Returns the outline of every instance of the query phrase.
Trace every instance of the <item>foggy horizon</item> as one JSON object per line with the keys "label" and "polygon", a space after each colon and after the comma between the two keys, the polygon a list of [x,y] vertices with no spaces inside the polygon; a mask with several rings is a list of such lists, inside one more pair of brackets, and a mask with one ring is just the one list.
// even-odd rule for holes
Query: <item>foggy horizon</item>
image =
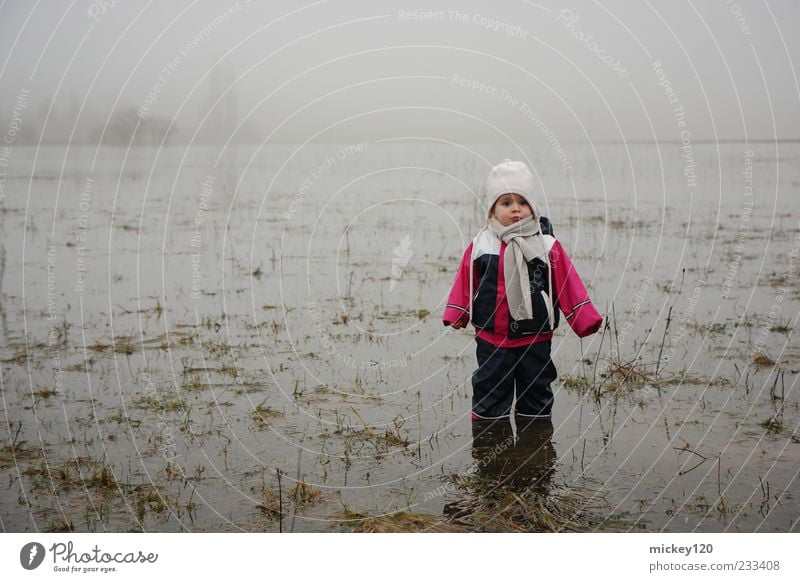
{"label": "foggy horizon", "polygon": [[68,9],[55,2],[3,4],[0,25],[2,128],[15,127],[18,143],[98,143],[126,144],[138,122],[137,143],[160,143],[170,128],[164,143],[343,142],[401,136],[424,136],[468,142],[575,143],[681,141],[676,109],[680,107],[692,141],[792,141],[800,139],[800,98],[796,70],[799,40],[781,29],[800,16],[798,4],[759,5],[751,2],[661,6],[576,2],[569,5],[509,3],[489,8],[475,1],[457,4],[444,2],[405,6],[383,1],[369,4],[316,2],[296,9],[288,1],[261,7],[246,1],[221,6],[208,1],[153,7],[122,3],[83,1]]}

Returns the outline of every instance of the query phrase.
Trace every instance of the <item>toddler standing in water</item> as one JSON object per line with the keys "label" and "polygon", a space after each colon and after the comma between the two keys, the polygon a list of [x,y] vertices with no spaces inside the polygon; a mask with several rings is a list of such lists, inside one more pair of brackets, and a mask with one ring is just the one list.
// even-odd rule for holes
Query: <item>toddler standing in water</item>
{"label": "toddler standing in water", "polygon": [[549,221],[538,213],[533,200],[534,178],[525,163],[506,160],[492,169],[486,183],[487,223],[465,251],[445,308],[443,323],[457,329],[465,327],[470,321],[476,329],[478,367],[473,374],[472,421],[492,420],[515,415],[526,419],[550,417],[553,403],[551,384],[558,376],[550,355],[552,334],[559,322],[559,309],[577,336],[584,337],[596,332],[601,327],[603,319],[591,302],[585,287],[561,244],[553,236]]}

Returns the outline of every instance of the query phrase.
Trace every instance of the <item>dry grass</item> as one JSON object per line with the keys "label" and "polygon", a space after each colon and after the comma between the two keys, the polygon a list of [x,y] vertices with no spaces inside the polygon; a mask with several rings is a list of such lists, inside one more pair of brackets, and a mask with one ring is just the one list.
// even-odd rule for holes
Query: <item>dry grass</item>
{"label": "dry grass", "polygon": [[65,371],[70,372],[88,373],[90,368],[96,361],[94,357],[90,357],[86,359],[71,365],[64,368]]}
{"label": "dry grass", "polygon": [[379,454],[384,454],[390,452],[396,448],[406,448],[410,443],[409,439],[401,434],[399,427],[387,428],[382,432],[375,431],[372,427],[367,426],[360,429],[355,429],[351,427],[344,427],[339,431],[345,435],[345,448],[348,450],[352,449],[355,445],[370,446],[374,448],[375,453]]}
{"label": "dry grass", "polygon": [[615,361],[609,361],[607,371],[600,376],[612,381],[615,380],[622,384],[633,385],[640,385],[644,383],[652,381],[655,377],[655,372],[646,370],[645,367],[634,360],[629,362]]}
{"label": "dry grass", "polygon": [[427,532],[453,532],[464,531],[463,527],[446,523],[430,515],[406,512],[400,512],[378,516],[373,516],[363,512],[354,512],[346,509],[333,517],[342,520],[342,526],[353,532],[364,533],[394,533]]}
{"label": "dry grass", "polygon": [[0,449],[0,467],[6,467],[22,461],[42,458],[42,450],[28,447],[26,441],[22,441],[16,444],[10,444]]}
{"label": "dry grass", "polygon": [[13,355],[7,358],[0,360],[4,363],[11,363],[21,365],[28,361],[28,354],[26,350],[22,349],[18,349]]}
{"label": "dry grass", "polygon": [[280,518],[281,514],[281,506],[278,494],[270,490],[265,490],[263,500],[256,505],[257,508],[265,518],[272,520],[276,520]]}
{"label": "dry grass", "polygon": [[562,382],[565,388],[576,391],[581,394],[586,393],[591,385],[591,381],[587,378],[583,376],[576,376],[566,375],[562,377]]}
{"label": "dry grass", "polygon": [[772,416],[764,421],[760,423],[760,426],[765,429],[766,433],[772,435],[779,434],[784,431],[785,426],[781,418],[777,416]]}
{"label": "dry grass", "polygon": [[296,507],[304,507],[314,505],[320,502],[323,498],[321,490],[307,483],[301,479],[289,492],[289,499],[293,502]]}
{"label": "dry grass", "polygon": [[267,418],[276,418],[284,416],[283,412],[280,411],[269,406],[262,402],[254,408],[251,417],[255,424],[260,428],[268,426]]}
{"label": "dry grass", "polygon": [[47,399],[58,394],[57,390],[48,387],[44,387],[32,392],[33,395],[41,399]]}
{"label": "dry grass", "polygon": [[589,499],[581,499],[576,493],[569,496],[555,495],[543,495],[533,490],[521,491],[514,491],[510,489],[500,489],[489,494],[483,493],[468,497],[447,507],[449,522],[468,527],[471,531],[486,532],[574,532],[591,531],[601,521],[584,509]]}
{"label": "dry grass", "polygon": [[753,357],[753,362],[756,366],[761,367],[767,367],[772,366],[776,363],[763,352],[757,352]]}
{"label": "dry grass", "polygon": [[115,337],[112,343],[104,343],[98,340],[93,344],[86,347],[90,350],[98,353],[102,353],[107,350],[111,350],[115,353],[129,355],[135,353],[134,338],[130,337]]}
{"label": "dry grass", "polygon": [[696,375],[691,375],[683,371],[683,372],[670,376],[659,379],[657,383],[660,385],[686,385],[705,386],[709,387],[714,386],[727,386],[731,384],[730,379],[720,376],[712,378]]}

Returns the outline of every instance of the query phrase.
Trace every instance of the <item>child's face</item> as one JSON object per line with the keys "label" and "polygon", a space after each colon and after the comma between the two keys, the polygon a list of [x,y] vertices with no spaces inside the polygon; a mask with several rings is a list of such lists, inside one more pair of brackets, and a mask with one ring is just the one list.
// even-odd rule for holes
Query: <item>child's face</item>
{"label": "child's face", "polygon": [[496,202],[491,212],[491,216],[493,216],[504,226],[508,226],[532,215],[532,211],[531,207],[525,198],[516,194],[503,194]]}

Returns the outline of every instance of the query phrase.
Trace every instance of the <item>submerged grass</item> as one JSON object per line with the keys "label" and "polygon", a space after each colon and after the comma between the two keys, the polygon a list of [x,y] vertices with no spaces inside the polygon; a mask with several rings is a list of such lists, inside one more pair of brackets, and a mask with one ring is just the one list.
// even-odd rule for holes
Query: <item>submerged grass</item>
{"label": "submerged grass", "polygon": [[333,516],[336,520],[341,520],[340,527],[352,532],[363,533],[400,533],[423,532],[454,532],[465,531],[464,527],[448,523],[430,515],[403,511],[384,515],[374,516],[364,512],[355,512],[345,508],[342,512]]}
{"label": "submerged grass", "polygon": [[0,468],[10,466],[25,460],[39,459],[42,455],[41,449],[30,448],[24,440],[18,443],[12,443],[0,448]]}
{"label": "submerged grass", "polygon": [[[446,505],[447,522],[467,527],[470,531],[485,532],[584,532],[596,530],[603,519],[599,516],[589,511],[588,506],[595,500],[595,496],[582,496],[577,492],[544,494],[534,489],[519,491],[504,487],[476,491],[458,501]],[[607,524],[602,529],[612,529],[613,525]]]}
{"label": "submerged grass", "polygon": [[[115,524],[126,523],[136,531],[141,531],[146,515],[163,516],[172,507],[176,508],[180,505],[177,500],[170,501],[165,488],[155,483],[132,483],[119,480],[110,465],[84,457],[78,457],[59,464],[39,460],[29,465],[21,474],[27,479],[28,498],[35,501],[36,515],[46,521],[45,530],[53,532],[76,531],[75,523],[83,523],[82,531],[92,531],[97,529],[97,522],[103,522],[105,531],[113,518]],[[135,525],[129,523],[132,511],[136,521]],[[50,506],[55,498],[60,501],[57,507]],[[190,510],[191,498],[185,508]]]}
{"label": "submerged grass", "polygon": [[784,423],[780,417],[772,416],[759,424],[761,427],[765,429],[766,433],[772,435],[779,434],[784,431],[785,427]]}
{"label": "submerged grass", "polygon": [[767,367],[772,366],[776,363],[772,359],[762,352],[756,352],[753,357],[753,363],[758,367]]}
{"label": "submerged grass", "polygon": [[305,507],[319,503],[322,499],[322,492],[317,488],[307,483],[302,479],[296,483],[295,487],[290,490],[289,497],[297,507]]}

